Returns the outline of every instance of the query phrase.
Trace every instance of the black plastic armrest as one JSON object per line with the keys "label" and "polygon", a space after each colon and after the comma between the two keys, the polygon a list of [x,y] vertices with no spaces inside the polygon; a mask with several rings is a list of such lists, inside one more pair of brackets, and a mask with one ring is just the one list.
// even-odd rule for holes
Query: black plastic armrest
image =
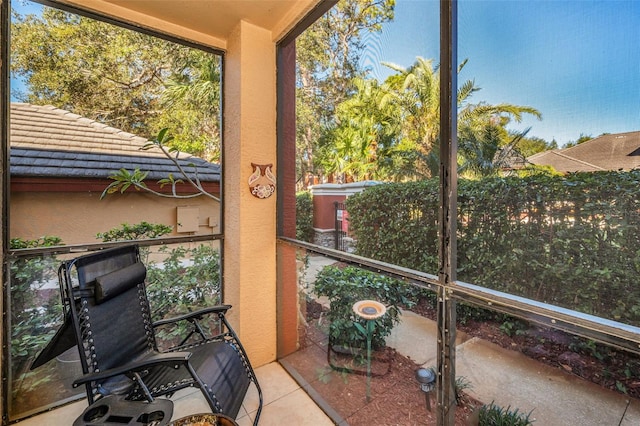
{"label": "black plastic armrest", "polygon": [[225,313],[233,306],[229,305],[216,305],[218,306],[209,307],[185,314],[170,318],[159,320],[152,323],[153,327],[156,327],[164,325],[171,324],[181,321],[188,320],[194,318],[199,319],[203,316],[208,314],[219,313]]}
{"label": "black plastic armrest", "polygon": [[106,370],[98,372],[85,374],[80,378],[75,380],[72,385],[75,388],[81,385],[90,382],[103,380],[118,375],[139,370],[160,364],[183,364],[187,363],[192,354],[191,352],[171,352],[167,353],[160,353],[144,359]]}

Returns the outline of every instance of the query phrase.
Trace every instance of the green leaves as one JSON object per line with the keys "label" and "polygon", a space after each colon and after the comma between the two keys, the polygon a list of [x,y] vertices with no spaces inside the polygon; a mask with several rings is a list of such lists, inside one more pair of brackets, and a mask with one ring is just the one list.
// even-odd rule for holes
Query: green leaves
{"label": "green leaves", "polygon": [[184,180],[174,178],[173,174],[169,174],[167,177],[162,179],[158,180],[158,184],[162,187],[166,185],[170,185],[173,186],[179,183],[184,183]]}
{"label": "green leaves", "polygon": [[509,406],[505,408],[499,406],[492,402],[488,405],[483,405],[479,411],[479,425],[506,426],[527,426],[533,424],[533,420],[530,418],[533,410],[527,414],[520,412],[518,408],[513,409]]}
{"label": "green leaves", "polygon": [[[564,176],[546,174],[523,177],[495,177],[478,180],[460,180],[458,187],[457,255],[459,280],[634,325],[640,325],[640,289],[637,284],[640,264],[640,170],[625,172],[574,173]],[[439,189],[437,179],[418,182],[378,185],[348,198],[346,202],[350,217],[350,228],[357,240],[356,254],[433,274],[438,268],[438,229]]]}
{"label": "green leaves", "polygon": [[143,182],[149,173],[148,171],[143,172],[139,169],[135,169],[132,173],[123,168],[121,169],[115,174],[109,177],[114,181],[109,184],[102,193],[100,199],[102,199],[108,195],[118,192],[123,193],[130,187],[132,186],[137,190],[139,190],[147,187],[145,183]]}
{"label": "green leaves", "polygon": [[[328,318],[331,322],[329,333],[333,344],[345,347],[358,348],[364,348],[368,333],[372,335],[372,344],[374,348],[384,347],[386,338],[395,324],[399,323],[399,306],[412,306],[410,294],[414,291],[409,285],[401,281],[350,266],[342,268],[327,266],[319,273],[314,284],[314,291],[319,296],[326,296],[330,299],[331,308],[328,314]],[[352,308],[355,302],[366,299],[375,300],[387,306],[387,311],[385,315],[375,320],[366,321],[355,315]]]}
{"label": "green leaves", "polygon": [[175,130],[177,138],[171,142],[179,149],[213,161],[220,159],[221,57],[217,55],[177,44],[135,31],[48,7],[44,7],[41,15],[15,16],[12,20],[11,72],[25,81],[28,92],[17,94],[21,101],[42,105],[53,105],[124,131],[148,138],[161,128],[169,127]]}
{"label": "green leaves", "polygon": [[134,225],[131,225],[124,223],[120,226],[103,233],[98,233],[96,237],[105,242],[114,241],[136,240],[146,238],[156,238],[168,234],[172,232],[172,228],[173,227],[161,224],[152,224],[144,221]]}
{"label": "green leaves", "polygon": [[[355,78],[353,82],[354,92],[336,107],[335,117],[328,125],[323,147],[318,156],[326,172],[345,176],[354,180],[373,179],[400,181],[436,177],[439,171],[439,151],[440,77],[438,67],[433,64],[433,60],[417,57],[414,63],[408,68],[388,63],[382,63],[396,73],[380,84],[374,79]],[[520,134],[510,135],[506,128],[510,121],[520,122],[526,113],[540,119],[541,115],[535,108],[505,103],[492,105],[482,101],[471,103],[472,97],[480,89],[472,79],[461,84],[457,94],[459,131],[459,166],[462,173],[478,177],[498,174],[514,155],[518,155],[519,144],[524,138],[526,131]]]}
{"label": "green leaves", "polygon": [[[168,133],[169,128],[163,128],[154,140],[148,142],[140,149],[144,150],[157,149],[169,160],[170,160],[184,179],[175,177],[171,172],[164,178],[158,180],[157,183],[161,188],[167,185],[171,185],[171,193],[169,194],[153,190],[147,186],[144,182],[150,171],[141,171],[139,168],[132,172],[122,168],[119,172],[109,177],[114,181],[109,184],[102,193],[100,199],[104,198],[109,194],[118,193],[116,192],[124,193],[128,188],[133,187],[137,190],[143,190],[160,197],[180,199],[191,198],[197,197],[203,195],[220,202],[218,197],[206,191],[199,180],[197,166],[191,162],[185,165],[194,169],[195,175],[192,179],[185,170],[185,166],[181,165],[178,159],[180,152],[177,148],[167,145],[173,140],[173,136]],[[194,191],[193,193],[181,194],[178,191],[177,185],[186,182]]]}
{"label": "green leaves", "polygon": [[303,192],[296,193],[296,239],[308,242],[312,242],[314,237],[313,220],[313,203],[311,194],[307,191]]}

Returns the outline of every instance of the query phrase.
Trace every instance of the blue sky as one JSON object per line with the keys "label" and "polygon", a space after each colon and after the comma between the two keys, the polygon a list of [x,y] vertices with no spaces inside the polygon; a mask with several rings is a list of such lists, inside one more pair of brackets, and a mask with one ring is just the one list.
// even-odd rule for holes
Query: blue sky
{"label": "blue sky", "polygon": [[[471,78],[481,89],[471,100],[532,106],[542,112],[543,120],[530,119],[510,127],[518,129],[531,128],[529,135],[541,137],[549,141],[555,138],[559,145],[575,140],[582,134],[595,136],[602,134],[640,130],[640,0],[609,0],[601,1],[579,0],[529,1],[517,0],[460,0],[458,9],[459,21],[458,58],[469,60],[459,77],[459,83]],[[377,64],[384,61],[408,67],[420,56],[438,61],[439,49],[438,45],[439,31],[438,2],[426,0],[397,0],[394,23],[385,24],[382,35],[367,39],[368,50],[363,63],[373,68],[372,75],[382,79],[388,75],[388,69]]]}

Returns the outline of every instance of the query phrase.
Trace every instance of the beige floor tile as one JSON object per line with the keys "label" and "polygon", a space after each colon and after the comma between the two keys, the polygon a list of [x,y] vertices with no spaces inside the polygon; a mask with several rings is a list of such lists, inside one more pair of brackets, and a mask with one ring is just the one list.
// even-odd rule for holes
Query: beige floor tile
{"label": "beige floor tile", "polygon": [[[330,426],[334,424],[325,414],[302,389],[298,389],[293,392],[265,406],[260,419],[260,426],[279,426],[283,425],[310,426]],[[241,426],[247,425],[251,423],[244,423]]]}
{"label": "beige floor tile", "polygon": [[[278,363],[274,362],[256,369],[256,373],[264,395],[264,404],[262,414],[260,418],[260,426],[279,425],[312,425],[316,426],[333,425],[331,421]],[[19,426],[68,426],[81,414],[87,406],[87,400],[83,400],[19,422]],[[200,391],[194,388],[189,388],[175,393],[172,399],[174,405],[173,420],[192,414],[210,412],[209,407]],[[258,406],[258,397],[255,386],[251,385],[236,420],[242,426],[249,426],[253,424],[253,420]]]}
{"label": "beige floor tile", "polygon": [[[257,378],[263,393],[263,405],[266,405],[290,393],[299,388],[299,386],[283,368],[277,362],[273,362],[255,370]],[[247,412],[251,414],[257,410],[258,406],[258,394],[255,386],[251,385],[244,400],[243,405]]]}

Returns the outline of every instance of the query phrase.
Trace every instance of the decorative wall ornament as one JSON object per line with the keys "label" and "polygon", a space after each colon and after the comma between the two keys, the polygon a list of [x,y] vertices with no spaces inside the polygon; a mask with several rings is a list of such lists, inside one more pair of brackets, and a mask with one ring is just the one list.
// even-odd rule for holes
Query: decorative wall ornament
{"label": "decorative wall ornament", "polygon": [[265,164],[263,165],[252,163],[250,164],[253,168],[253,172],[248,181],[249,187],[252,195],[258,198],[263,199],[269,198],[275,191],[276,179],[271,170],[274,164]]}

